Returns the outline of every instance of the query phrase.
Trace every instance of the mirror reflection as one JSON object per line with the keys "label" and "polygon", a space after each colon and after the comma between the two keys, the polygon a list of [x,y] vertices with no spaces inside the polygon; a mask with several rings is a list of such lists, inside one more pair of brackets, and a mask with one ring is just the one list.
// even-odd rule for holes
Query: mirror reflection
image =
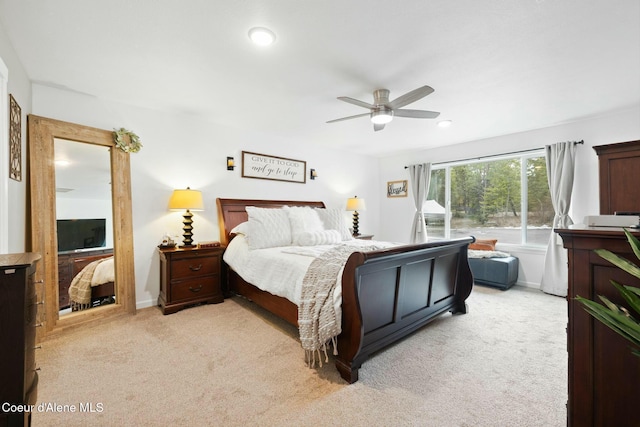
{"label": "mirror reflection", "polygon": [[111,163],[110,147],[54,138],[55,179],[56,195],[55,199],[57,242],[59,305],[60,315],[93,308],[115,302],[114,239],[112,210]]}

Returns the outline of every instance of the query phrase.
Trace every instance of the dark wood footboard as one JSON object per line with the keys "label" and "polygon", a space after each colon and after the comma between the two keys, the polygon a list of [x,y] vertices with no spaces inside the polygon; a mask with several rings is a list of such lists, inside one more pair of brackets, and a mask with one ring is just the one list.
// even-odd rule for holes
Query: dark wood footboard
{"label": "dark wood footboard", "polygon": [[351,384],[358,380],[358,370],[364,361],[374,352],[401,339],[445,312],[467,313],[466,299],[472,291],[473,279],[467,256],[467,247],[476,239],[469,237],[441,242],[407,246],[365,253],[357,252],[351,255],[345,267],[342,282],[343,313],[341,334],[338,338],[338,353],[336,365],[342,377]]}

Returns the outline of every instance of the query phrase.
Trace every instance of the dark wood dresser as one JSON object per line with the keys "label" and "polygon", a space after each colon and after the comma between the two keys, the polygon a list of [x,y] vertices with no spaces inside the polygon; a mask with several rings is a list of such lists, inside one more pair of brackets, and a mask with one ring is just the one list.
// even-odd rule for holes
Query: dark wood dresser
{"label": "dark wood dresser", "polygon": [[624,272],[598,256],[593,250],[602,248],[612,251],[638,264],[624,233],[620,229],[590,228],[586,229],[556,230],[563,239],[564,247],[568,249],[568,323],[567,327],[568,351],[568,426],[584,427],[597,426],[640,426],[640,417],[637,409],[640,396],[640,358],[632,354],[627,341],[588,314],[575,299],[577,295],[599,302],[598,295],[603,295],[618,304],[626,305],[616,289],[610,283],[611,278],[624,285],[640,286],[640,280]]}
{"label": "dark wood dresser", "polygon": [[160,258],[160,291],[158,299],[158,303],[164,314],[170,314],[182,309],[187,306],[199,303],[219,303],[224,301],[222,285],[223,280],[222,257],[225,247],[205,248],[195,248],[159,248]]}
{"label": "dark wood dresser", "polygon": [[32,253],[0,255],[0,405],[0,426],[17,426],[30,425],[31,412],[16,410],[18,405],[34,405],[36,401],[38,379],[35,360],[35,335],[37,306],[36,291],[33,277],[40,255]]}

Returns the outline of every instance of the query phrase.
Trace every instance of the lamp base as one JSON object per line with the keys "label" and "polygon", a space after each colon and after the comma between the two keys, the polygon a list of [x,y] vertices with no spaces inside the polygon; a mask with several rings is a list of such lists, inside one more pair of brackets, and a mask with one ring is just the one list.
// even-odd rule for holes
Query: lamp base
{"label": "lamp base", "polygon": [[353,236],[358,236],[360,235],[359,230],[359,215],[357,211],[354,211],[353,216],[353,230],[352,232]]}
{"label": "lamp base", "polygon": [[193,221],[192,218],[193,214],[188,210],[183,215],[184,220],[183,221],[184,226],[183,227],[183,244],[179,247],[193,247],[192,232],[193,228],[192,225]]}

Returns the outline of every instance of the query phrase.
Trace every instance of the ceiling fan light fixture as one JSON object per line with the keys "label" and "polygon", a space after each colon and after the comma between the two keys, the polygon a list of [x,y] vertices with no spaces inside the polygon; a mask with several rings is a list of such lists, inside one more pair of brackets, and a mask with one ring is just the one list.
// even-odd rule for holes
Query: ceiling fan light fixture
{"label": "ceiling fan light fixture", "polygon": [[249,38],[256,44],[260,46],[268,46],[274,43],[276,37],[274,32],[266,28],[262,27],[254,27],[249,30]]}
{"label": "ceiling fan light fixture", "polygon": [[382,109],[376,110],[371,112],[371,122],[375,124],[386,124],[392,121],[393,117],[393,111],[389,109]]}

